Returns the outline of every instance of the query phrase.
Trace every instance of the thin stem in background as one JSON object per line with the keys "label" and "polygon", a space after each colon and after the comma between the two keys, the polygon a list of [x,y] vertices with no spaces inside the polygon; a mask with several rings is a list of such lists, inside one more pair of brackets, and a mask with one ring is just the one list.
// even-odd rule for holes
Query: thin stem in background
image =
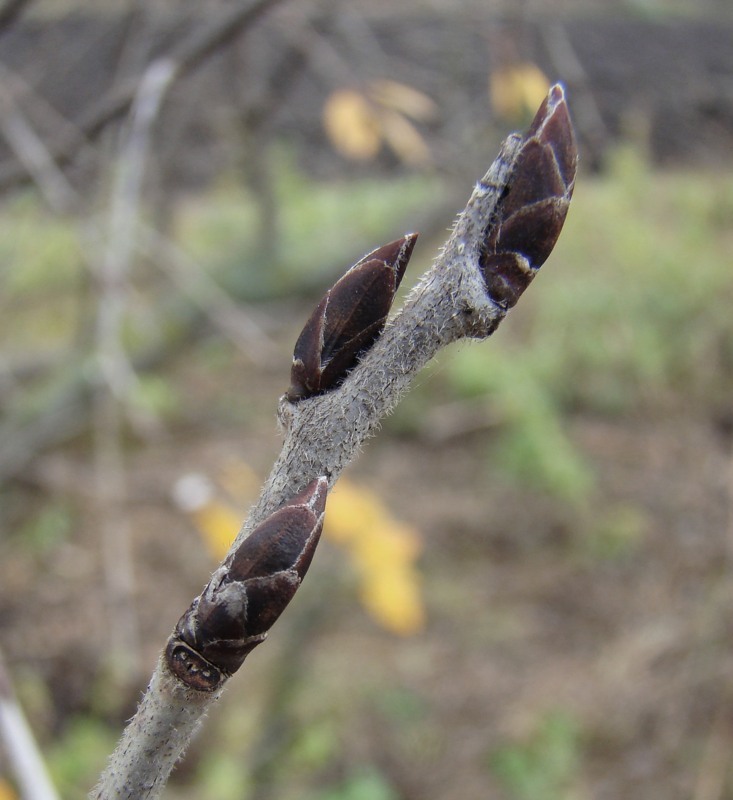
{"label": "thin stem in background", "polygon": [[97,274],[98,298],[96,341],[97,364],[102,383],[94,395],[94,462],[105,579],[109,636],[108,661],[121,679],[134,674],[138,666],[139,636],[134,598],[135,584],[129,520],[124,511],[128,492],[124,465],[122,411],[137,380],[126,354],[123,338],[123,325],[129,288],[129,275],[134,254],[144,171],[149,148],[151,130],[174,74],[173,63],[166,61],[155,61],[146,71],[134,102],[128,135],[122,144],[112,191],[106,250]]}
{"label": "thin stem in background", "polygon": [[[202,312],[249,359],[258,364],[272,352],[274,345],[254,318],[254,313],[231,299],[202,266],[185,253],[172,241],[143,223],[138,216],[133,240],[141,255],[150,259]],[[46,203],[53,212],[64,217],[83,207],[82,199],[53,159],[49,149],[38,135],[20,107],[18,95],[27,103],[32,103],[59,128],[71,131],[81,139],[82,135],[72,124],[57,114],[17,76],[0,64],[0,131],[19,160],[26,165]],[[77,434],[87,425],[90,373],[83,363],[69,363],[65,357],[58,368],[63,371],[63,380],[53,402],[41,414],[30,419],[7,418],[0,427],[0,480],[23,469],[39,450]],[[95,270],[99,262],[104,260],[105,234],[94,220],[79,225],[82,258],[90,271]],[[11,375],[2,379],[7,386],[11,381]],[[134,369],[128,369],[128,373],[134,376]]]}
{"label": "thin stem in background", "polygon": [[[254,0],[246,5],[237,3],[206,23],[196,28],[171,48],[168,58],[175,66],[175,80],[193,70],[211,56],[250,28],[266,13],[283,0]],[[84,142],[99,135],[104,128],[127,113],[133,102],[140,83],[140,78],[134,78],[115,88],[98,100],[77,126],[82,132]],[[78,136],[69,137],[65,135],[49,144],[49,151],[56,164],[63,164],[74,158],[78,151],[80,140]],[[11,163],[0,166],[0,186],[4,187],[27,179],[28,174],[23,164]]]}
{"label": "thin stem in background", "polygon": [[13,772],[23,800],[60,800],[48,774],[40,752],[28,723],[14,695],[9,675],[0,651],[0,741],[3,745],[10,767]]}

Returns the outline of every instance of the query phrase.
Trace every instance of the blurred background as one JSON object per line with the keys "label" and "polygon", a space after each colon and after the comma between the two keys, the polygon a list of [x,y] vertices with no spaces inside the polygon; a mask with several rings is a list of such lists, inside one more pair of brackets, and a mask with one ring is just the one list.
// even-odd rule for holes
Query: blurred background
{"label": "blurred background", "polygon": [[[414,285],[508,132],[525,127],[552,81],[565,82],[582,159],[573,204],[557,248],[524,298],[490,341],[450,347],[429,369],[331,495],[324,539],[304,586],[263,647],[250,655],[169,784],[169,798],[280,800],[578,800],[621,797],[708,800],[733,799],[733,645],[731,637],[733,590],[733,7],[729,0],[364,0],[358,3],[281,0],[119,0],[4,0],[0,9],[0,643],[8,675],[62,798],[82,797],[92,785],[140,696],[170,630],[221,558],[279,451],[276,401],[287,387],[293,343],[319,296],[360,255],[413,229],[422,233],[403,285]],[[0,798],[20,796],[7,750],[0,749]]]}

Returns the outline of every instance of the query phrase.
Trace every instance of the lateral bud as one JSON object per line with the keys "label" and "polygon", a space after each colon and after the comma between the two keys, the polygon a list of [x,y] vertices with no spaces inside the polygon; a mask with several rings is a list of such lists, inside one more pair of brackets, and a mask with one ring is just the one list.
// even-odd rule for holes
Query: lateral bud
{"label": "lateral bud", "polygon": [[372,346],[383,330],[389,311],[415,245],[417,234],[407,234],[402,238],[378,248],[365,256],[347,271],[324,296],[305,325],[295,345],[291,373],[291,384],[286,396],[289,401],[294,402],[323,393],[340,385],[361,356]]}
{"label": "lateral bud", "polygon": [[321,532],[328,488],[327,478],[321,477],[312,481],[307,487],[261,523],[224,562],[178,622],[166,646],[165,657],[171,672],[189,688],[206,692],[214,692],[239,668],[249,653],[266,638],[268,631],[291,600],[308,570]]}
{"label": "lateral bud", "polygon": [[558,84],[551,88],[524,137],[504,194],[497,206],[494,218],[479,256],[479,265],[489,297],[501,307],[507,309],[513,307],[554,247],[563,226],[573,192],[578,158],[574,133],[562,87]]}

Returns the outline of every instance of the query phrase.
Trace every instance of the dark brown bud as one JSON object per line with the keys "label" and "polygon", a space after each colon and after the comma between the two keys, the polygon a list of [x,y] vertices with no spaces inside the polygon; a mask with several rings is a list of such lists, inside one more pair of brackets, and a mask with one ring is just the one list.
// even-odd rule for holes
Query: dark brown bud
{"label": "dark brown bud", "polygon": [[417,234],[408,234],[400,239],[383,246],[366,255],[346,272],[324,296],[307,322],[295,345],[291,375],[291,384],[286,397],[292,402],[323,393],[338,386],[364,353],[371,347],[383,330],[388,314],[415,244]]}
{"label": "dark brown bud", "polygon": [[300,493],[262,522],[213,575],[209,583],[180,619],[166,647],[166,659],[171,672],[189,687],[201,691],[214,691],[239,668],[251,650],[266,638],[267,632],[291,600],[309,567],[321,532],[328,486],[326,478],[322,477],[313,481]]}
{"label": "dark brown bud", "polygon": [[555,84],[539,109],[523,140],[504,194],[499,202],[479,260],[479,265],[490,298],[504,309],[514,305],[552,250],[562,229],[573,191],[577,164],[577,147],[562,87]]}

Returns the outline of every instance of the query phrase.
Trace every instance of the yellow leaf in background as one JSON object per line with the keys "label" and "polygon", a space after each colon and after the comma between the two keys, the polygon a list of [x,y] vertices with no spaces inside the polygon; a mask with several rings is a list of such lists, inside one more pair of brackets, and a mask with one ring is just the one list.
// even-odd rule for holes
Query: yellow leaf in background
{"label": "yellow leaf in background", "polygon": [[400,112],[385,110],[381,113],[382,133],[385,141],[401,161],[408,165],[418,167],[429,163],[431,159],[430,151],[425,140],[414,125],[404,116]]}
{"label": "yellow leaf in background", "polygon": [[342,477],[329,496],[323,534],[336,543],[345,543],[366,535],[376,527],[381,525],[386,515],[386,511],[377,495],[366,488],[358,487]]}
{"label": "yellow leaf in background", "polygon": [[532,115],[545,98],[550,88],[549,80],[534,63],[525,62],[494,70],[489,77],[489,90],[492,109],[497,116],[514,121],[522,121],[528,116]]}
{"label": "yellow leaf in background", "polygon": [[360,596],[362,604],[371,616],[384,627],[394,633],[405,636],[417,633],[424,627],[425,619],[418,574],[414,569],[407,567],[393,568],[386,564],[378,572],[369,574],[360,586]]}
{"label": "yellow leaf in background", "polygon": [[376,528],[371,530],[368,535],[362,536],[351,545],[355,560],[361,570],[371,572],[380,570],[385,564],[404,564],[413,563],[420,551],[420,540],[413,528],[397,523],[392,520],[385,520]]}
{"label": "yellow leaf in background", "polygon": [[0,800],[18,800],[18,795],[13,789],[11,785],[4,779],[0,776]]}
{"label": "yellow leaf in background", "polygon": [[377,104],[385,108],[392,109],[418,121],[427,122],[436,118],[438,113],[437,104],[427,95],[408,85],[387,79],[380,79],[372,82],[369,87],[369,96]]}
{"label": "yellow leaf in background", "polygon": [[323,123],[327,134],[334,147],[346,157],[358,160],[371,160],[378,154],[381,144],[380,122],[371,103],[361,94],[353,90],[339,90],[332,93],[326,101],[323,112]]}
{"label": "yellow leaf in background", "polygon": [[229,504],[219,499],[211,482],[206,476],[195,473],[184,476],[178,480],[174,488],[173,495],[175,503],[191,517],[206,548],[215,560],[221,560],[227,552],[238,532],[241,524],[242,514]]}
{"label": "yellow leaf in background", "polygon": [[213,499],[211,502],[192,513],[192,517],[201,536],[203,542],[209,552],[217,561],[222,559],[226,554],[239,531],[242,518],[242,514],[223,502]]}
{"label": "yellow leaf in background", "polygon": [[383,143],[387,144],[399,159],[408,165],[422,166],[430,161],[430,150],[424,138],[410,120],[425,122],[437,117],[437,107],[431,98],[410,86],[386,79],[380,79],[369,83],[363,92],[352,89],[335,90],[327,99],[323,111],[323,123],[327,134],[335,149],[348,158],[359,160],[369,160],[376,157]]}
{"label": "yellow leaf in background", "polygon": [[377,495],[342,478],[329,497],[324,526],[324,536],[345,548],[351,557],[359,577],[359,592],[362,604],[375,621],[395,634],[406,635],[418,632],[425,624],[419,576],[414,563],[421,549],[420,537],[415,529],[394,519]]}

